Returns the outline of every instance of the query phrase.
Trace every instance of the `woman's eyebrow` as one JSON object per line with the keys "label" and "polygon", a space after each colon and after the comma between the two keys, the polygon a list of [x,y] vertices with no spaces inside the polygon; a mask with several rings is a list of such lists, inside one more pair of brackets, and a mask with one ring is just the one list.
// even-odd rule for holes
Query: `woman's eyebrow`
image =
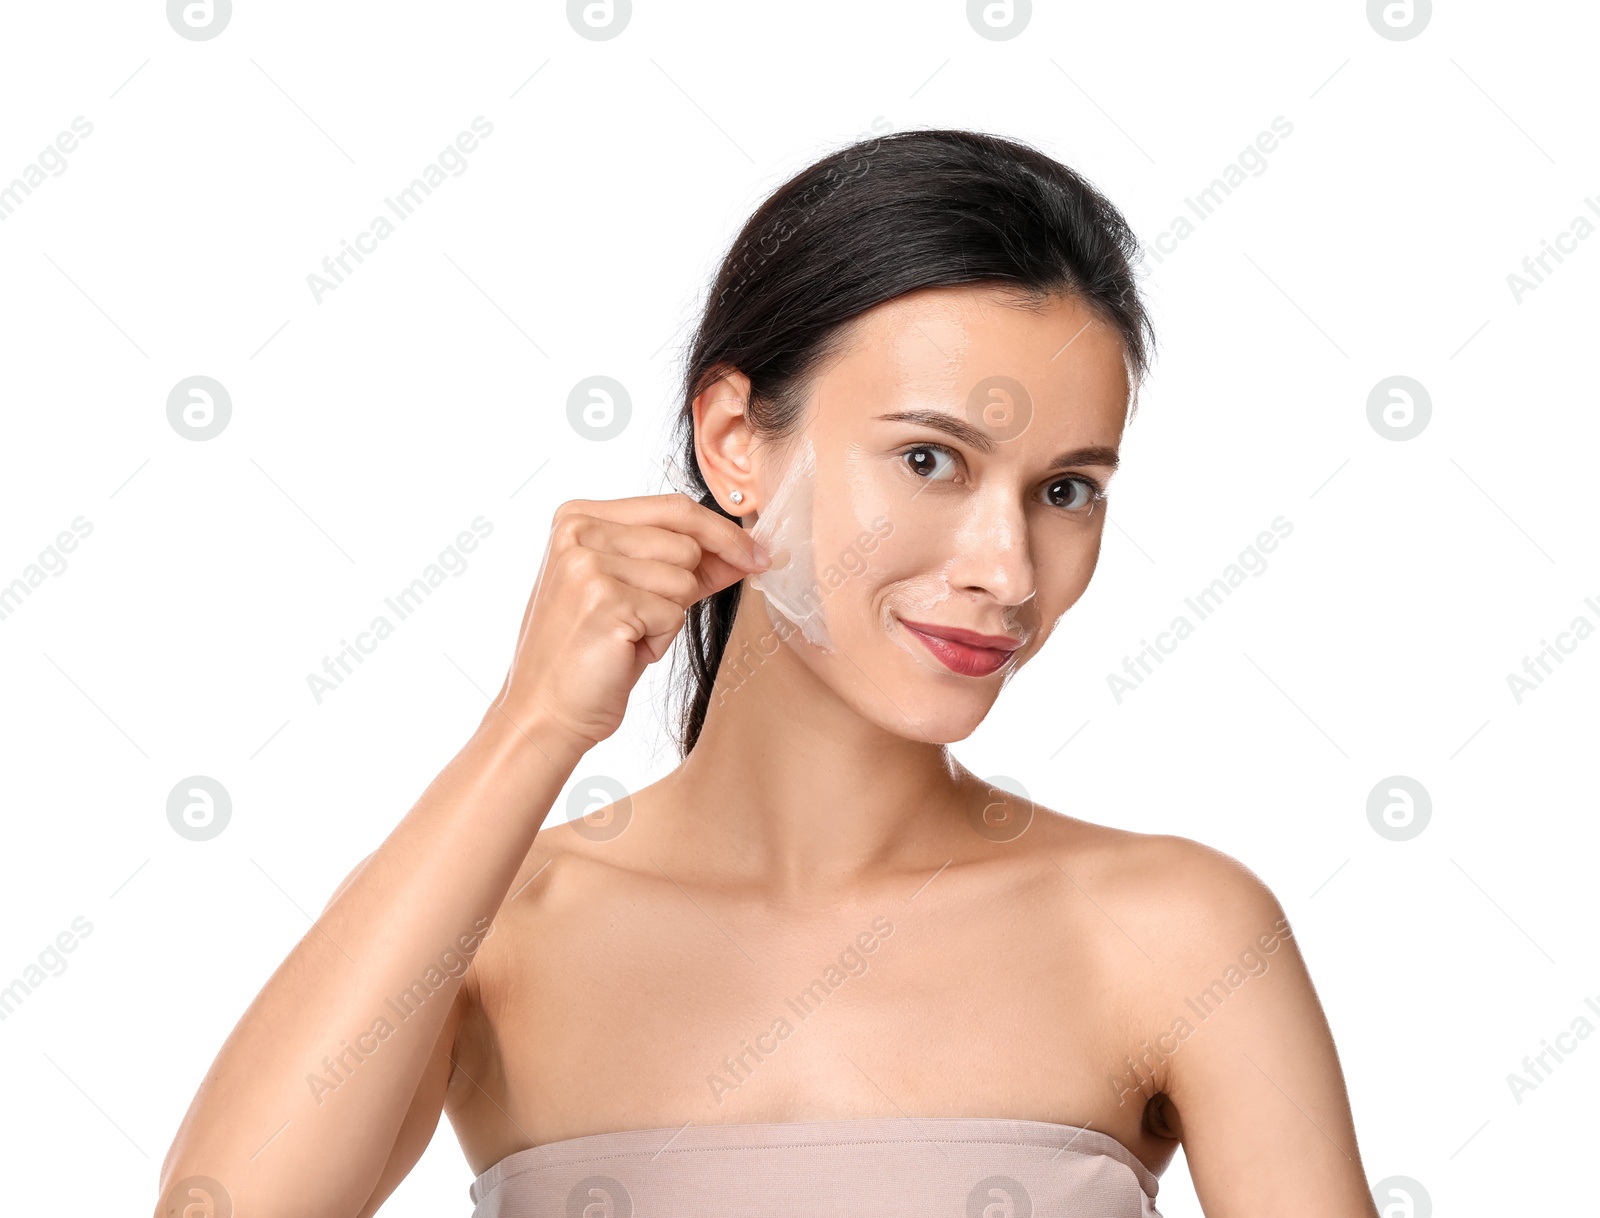
{"label": "woman's eyebrow", "polygon": [[1114,471],[1119,467],[1119,455],[1116,449],[1104,446],[1088,446],[1067,452],[1057,457],[1047,468],[1052,470],[1084,465],[1104,466]]}
{"label": "woman's eyebrow", "polygon": [[[938,411],[926,410],[909,410],[875,416],[878,420],[907,423],[924,426],[940,431],[985,454],[992,452],[996,442],[982,430],[953,415]],[[1047,468],[1051,470],[1083,465],[1098,465],[1117,470],[1120,456],[1115,448],[1097,445],[1071,450],[1058,456]]]}
{"label": "woman's eyebrow", "polygon": [[924,426],[943,432],[983,453],[992,452],[995,446],[994,441],[980,429],[955,416],[940,411],[924,410],[908,410],[875,416],[882,421],[901,422]]}

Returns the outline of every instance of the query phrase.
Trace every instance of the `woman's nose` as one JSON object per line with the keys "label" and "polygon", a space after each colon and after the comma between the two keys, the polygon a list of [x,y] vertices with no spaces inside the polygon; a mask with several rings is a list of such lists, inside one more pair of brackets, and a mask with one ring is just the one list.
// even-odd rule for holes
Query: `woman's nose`
{"label": "woman's nose", "polygon": [[1003,604],[1018,604],[1032,596],[1035,590],[1035,576],[1029,540],[1026,512],[1018,496],[1010,488],[981,494],[972,500],[972,509],[957,531],[955,539],[955,559],[947,574],[952,586],[985,591]]}

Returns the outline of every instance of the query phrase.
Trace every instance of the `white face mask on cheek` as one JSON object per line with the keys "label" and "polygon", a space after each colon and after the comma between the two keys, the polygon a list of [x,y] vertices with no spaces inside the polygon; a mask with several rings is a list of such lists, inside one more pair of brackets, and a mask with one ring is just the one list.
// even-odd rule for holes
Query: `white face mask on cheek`
{"label": "white face mask on cheek", "polygon": [[760,512],[750,535],[771,553],[773,564],[768,570],[748,577],[750,586],[763,594],[767,604],[798,628],[805,641],[830,652],[834,645],[825,621],[822,590],[816,574],[813,534],[816,457],[809,435],[797,446],[768,504]]}

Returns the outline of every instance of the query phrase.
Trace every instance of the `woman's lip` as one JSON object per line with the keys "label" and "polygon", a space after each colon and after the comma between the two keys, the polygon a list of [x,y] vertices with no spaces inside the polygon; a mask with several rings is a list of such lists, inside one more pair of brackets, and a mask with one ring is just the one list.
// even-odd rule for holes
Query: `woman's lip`
{"label": "woman's lip", "polygon": [[901,623],[922,642],[931,654],[948,668],[956,673],[972,677],[983,677],[991,675],[1005,665],[1011,657],[1011,652],[994,648],[974,646],[920,629],[901,619]]}
{"label": "woman's lip", "polygon": [[901,619],[909,626],[921,632],[975,648],[1009,652],[1020,648],[1022,642],[1005,635],[989,635],[960,628],[917,622]]}

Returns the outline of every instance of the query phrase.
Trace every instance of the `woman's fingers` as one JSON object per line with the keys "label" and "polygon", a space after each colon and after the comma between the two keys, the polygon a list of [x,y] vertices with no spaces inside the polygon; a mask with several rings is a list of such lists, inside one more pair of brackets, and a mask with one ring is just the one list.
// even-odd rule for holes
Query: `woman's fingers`
{"label": "woman's fingers", "polygon": [[597,551],[594,559],[597,569],[627,587],[651,593],[678,606],[680,615],[701,598],[700,581],[694,572],[674,563],[633,557],[622,554]]}
{"label": "woman's fingers", "polygon": [[616,617],[625,630],[628,641],[636,643],[650,638],[676,634],[685,620],[685,609],[678,601],[630,584],[618,584],[613,590],[613,604]]}
{"label": "woman's fingers", "polygon": [[564,519],[571,544],[592,550],[644,560],[668,563],[691,572],[701,563],[706,552],[692,536],[656,526],[621,523],[607,517],[570,512]]}
{"label": "woman's fingers", "polygon": [[757,543],[737,523],[679,493],[602,501],[573,501],[558,510],[558,516],[567,509],[626,525],[654,527],[686,535],[698,543],[702,550],[717,554],[727,562],[747,572],[765,569],[765,564],[756,558]]}

